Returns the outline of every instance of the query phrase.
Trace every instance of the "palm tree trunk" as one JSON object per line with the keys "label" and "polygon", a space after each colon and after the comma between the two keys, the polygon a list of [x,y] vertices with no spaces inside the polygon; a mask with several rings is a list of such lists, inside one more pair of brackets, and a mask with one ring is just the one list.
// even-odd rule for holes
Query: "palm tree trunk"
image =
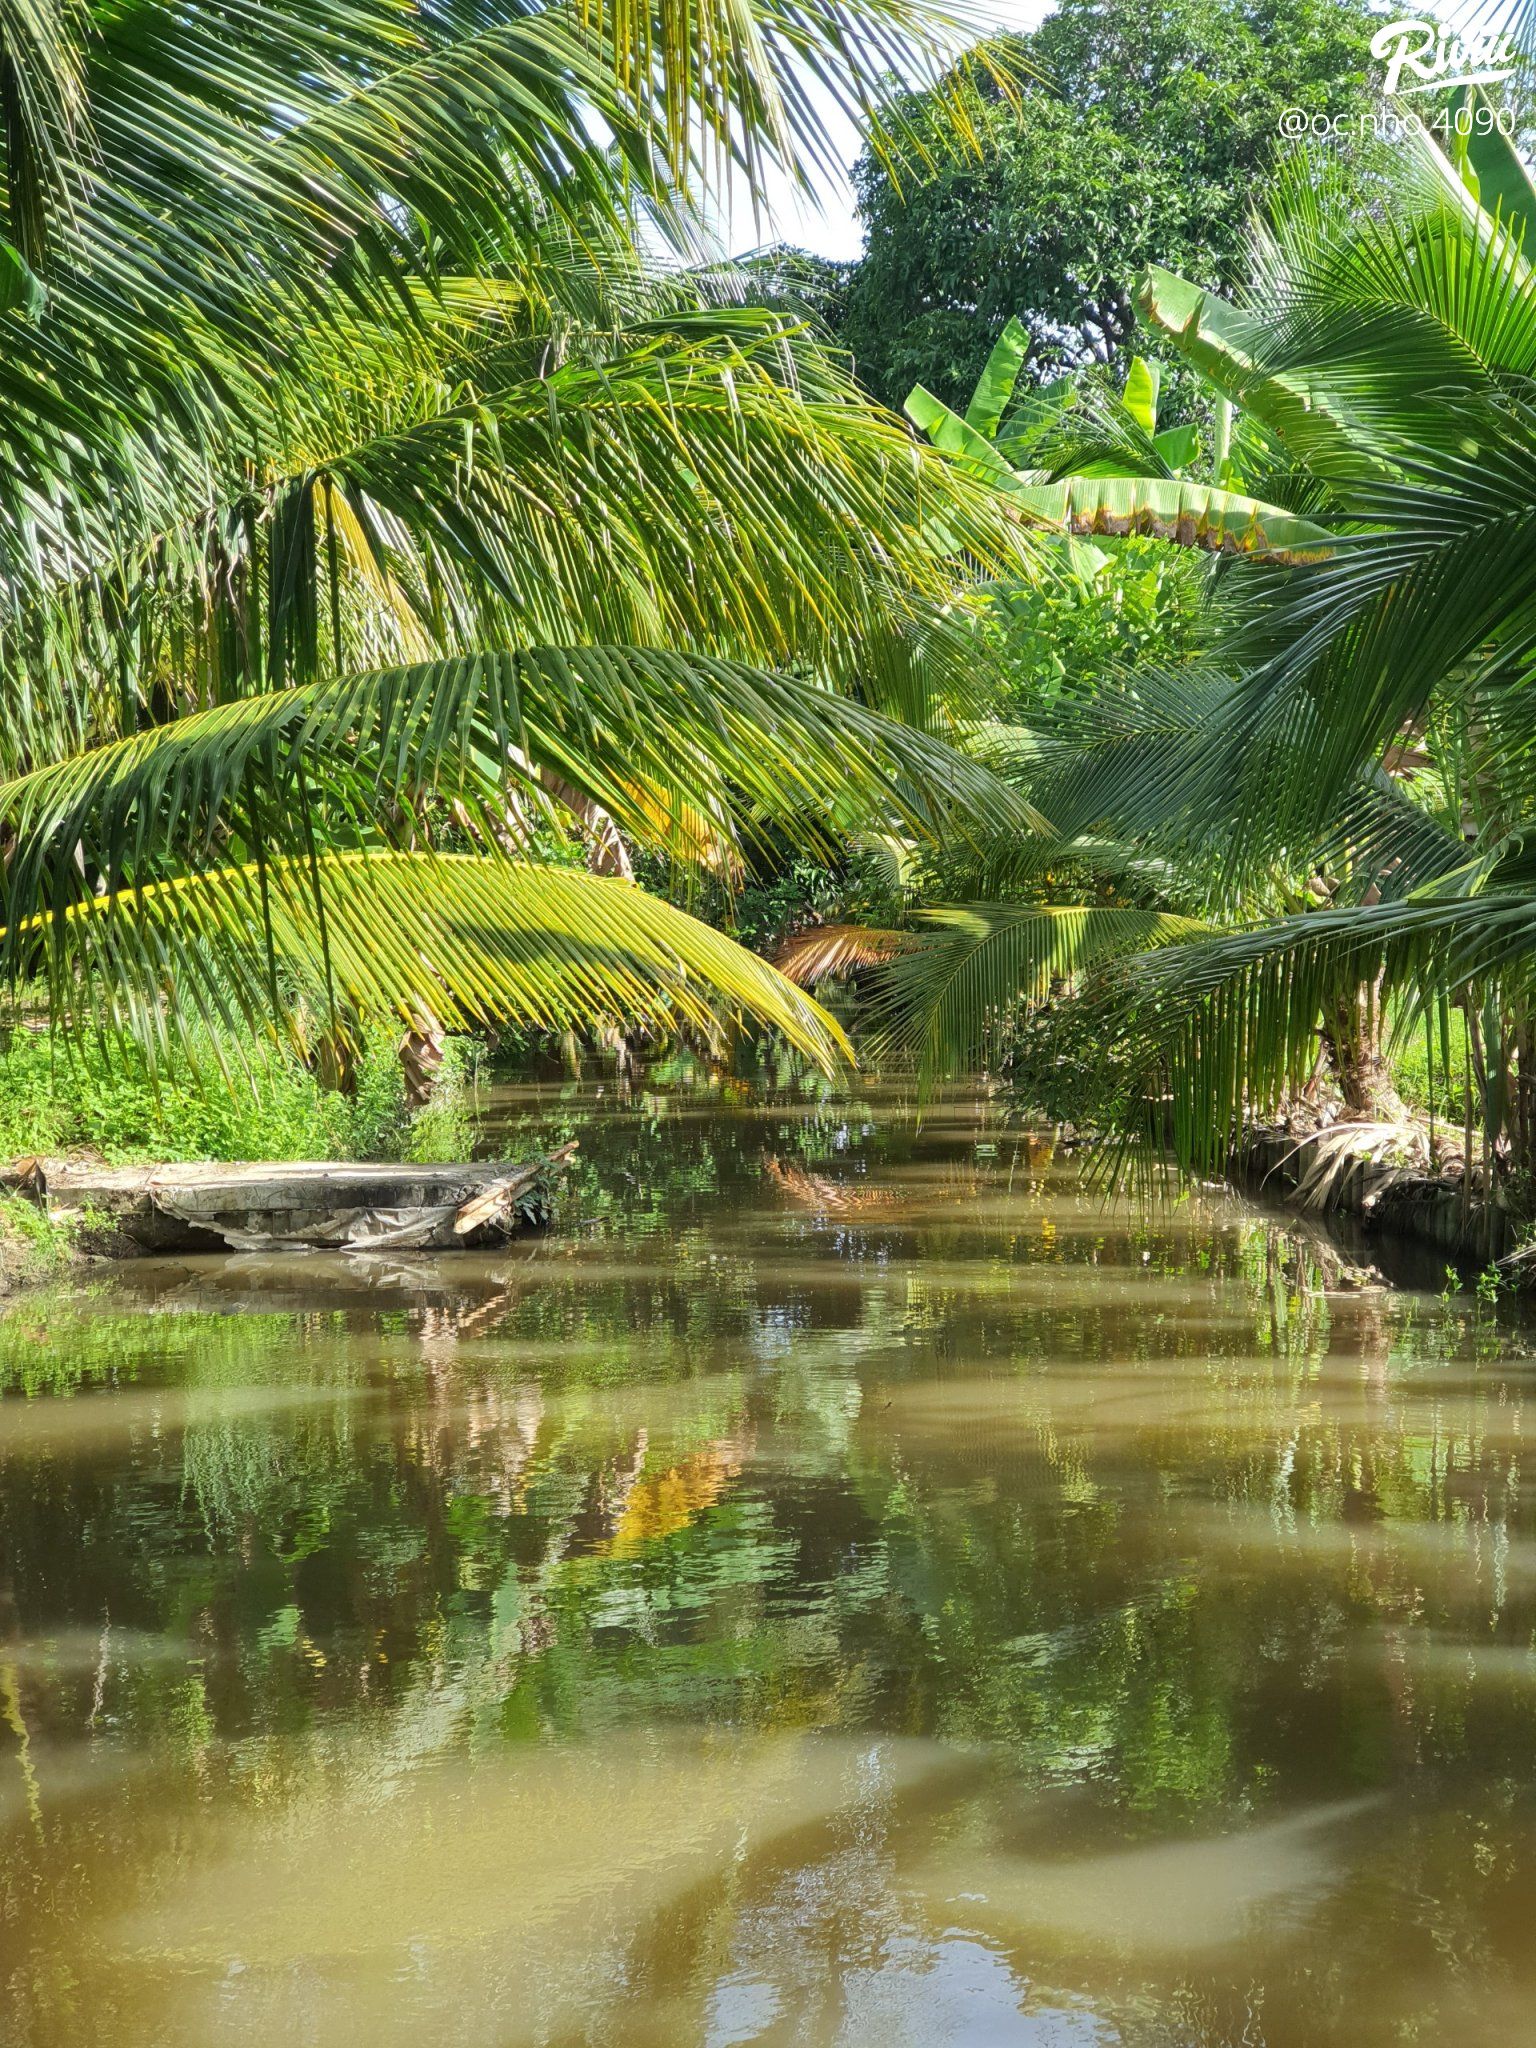
{"label": "palm tree trunk", "polygon": [[1323,1043],[1349,1119],[1361,1121],[1404,1121],[1408,1113],[1396,1089],[1381,1044],[1380,983],[1362,984],[1330,1006],[1324,1017]]}
{"label": "palm tree trunk", "polygon": [[445,1056],[443,1028],[433,1019],[428,1024],[409,1030],[398,1044],[397,1053],[402,1070],[406,1104],[413,1110],[423,1108],[431,1099]]}

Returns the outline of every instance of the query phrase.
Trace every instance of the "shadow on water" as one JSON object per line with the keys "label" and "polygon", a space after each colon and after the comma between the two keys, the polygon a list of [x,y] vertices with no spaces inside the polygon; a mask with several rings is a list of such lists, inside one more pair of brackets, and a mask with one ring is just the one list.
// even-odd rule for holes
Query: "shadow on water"
{"label": "shadow on water", "polygon": [[1534,1365],[1526,1331],[1467,1301],[1382,1287],[1341,1247],[1223,1196],[1140,1212],[1086,1192],[1074,1166],[957,1093],[917,1125],[891,1099],[656,1089],[627,1100],[574,1083],[504,1093],[485,1149],[582,1139],[556,1231],[501,1253],[415,1262],[290,1258],[143,1261],[13,1305],[0,1342],[0,2041],[212,2048],[223,2043],[661,2045],[1140,2044],[1502,2044],[1536,2036],[1536,1497],[1526,1479]]}

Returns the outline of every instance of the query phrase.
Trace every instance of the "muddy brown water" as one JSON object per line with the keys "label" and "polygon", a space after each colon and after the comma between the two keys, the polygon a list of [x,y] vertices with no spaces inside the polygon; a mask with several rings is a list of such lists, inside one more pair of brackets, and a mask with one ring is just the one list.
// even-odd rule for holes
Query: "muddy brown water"
{"label": "muddy brown water", "polygon": [[1370,1287],[1318,1243],[1235,1200],[1106,1208],[1067,1162],[959,1092],[917,1126],[894,1100],[657,1090],[627,1102],[578,1086],[507,1093],[490,1147],[582,1137],[558,1232],[491,1257],[147,1261],[17,1302],[0,1330],[0,2043],[312,2047],[927,2048],[929,2044],[1497,2048],[1536,2040],[1536,1368],[1529,1329],[1468,1297]]}

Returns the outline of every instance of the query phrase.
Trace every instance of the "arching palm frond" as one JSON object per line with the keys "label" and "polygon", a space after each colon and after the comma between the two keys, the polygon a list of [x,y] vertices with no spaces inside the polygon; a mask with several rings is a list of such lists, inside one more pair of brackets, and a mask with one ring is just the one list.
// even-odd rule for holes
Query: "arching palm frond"
{"label": "arching palm frond", "polygon": [[154,715],[171,687],[193,702],[349,666],[380,666],[443,648],[581,639],[715,646],[755,661],[809,663],[852,684],[904,642],[941,652],[956,563],[934,546],[929,522],[941,512],[949,546],[996,567],[1013,558],[1024,536],[1004,505],[938,454],[920,450],[780,317],[717,314],[607,344],[609,356],[469,393],[403,365],[387,404],[324,378],[310,381],[282,424],[291,439],[268,455],[286,464],[259,495],[231,475],[225,504],[210,517],[205,507],[125,569],[60,583],[58,565],[111,539],[61,524],[16,580],[36,595],[11,641],[13,668],[27,677],[0,758],[18,764]]}
{"label": "arching palm frond", "polygon": [[1335,790],[1327,807],[1287,805],[1289,763],[1273,752],[1247,749],[1248,681],[1214,667],[1191,664],[1179,669],[1138,669],[1122,689],[1064,698],[1033,735],[1028,765],[1031,796],[1065,835],[1107,834],[1180,873],[1187,899],[1200,899],[1210,915],[1252,904],[1267,880],[1295,891],[1309,875],[1332,867],[1340,900],[1352,891],[1404,896],[1458,869],[1468,857],[1463,836],[1410,795],[1401,782],[1371,761]]}
{"label": "arching palm frond", "polygon": [[[110,891],[151,881],[231,844],[276,857],[303,852],[318,831],[329,842],[368,842],[393,820],[396,837],[415,837],[423,800],[435,794],[473,807],[490,838],[502,836],[508,791],[540,800],[548,774],[606,812],[624,832],[683,862],[710,852],[689,820],[707,816],[738,845],[757,814],[772,816],[795,843],[825,854],[851,803],[935,841],[964,833],[978,816],[1026,834],[1040,823],[1026,802],[982,766],[924,734],[804,681],[708,657],[619,647],[575,647],[478,654],[234,700],[0,783],[0,824],[14,843],[0,891],[13,941],[34,913],[68,904],[92,884]],[[0,945],[0,969],[19,970]]]}
{"label": "arching palm frond", "polygon": [[1252,819],[1263,809],[1315,830],[1363,765],[1379,758],[1407,721],[1419,716],[1439,687],[1492,686],[1519,673],[1536,643],[1536,568],[1529,543],[1536,506],[1536,413],[1512,400],[1451,411],[1464,433],[1462,451],[1423,459],[1407,481],[1361,483],[1354,502],[1376,522],[1374,531],[1356,536],[1327,563],[1299,572],[1282,605],[1258,607],[1238,649],[1251,663],[1229,730],[1254,764],[1270,763],[1267,786],[1252,776]]}
{"label": "arching palm frond", "polygon": [[550,1031],[588,1031],[601,1024],[696,1031],[716,1042],[746,1027],[772,1027],[826,1070],[849,1057],[842,1031],[812,1000],[765,962],[709,927],[621,879],[481,857],[380,851],[200,870],[165,883],[86,900],[5,940],[14,952],[33,946],[36,970],[51,993],[54,1014],[82,1031],[108,1027],[164,1052],[177,1046],[189,1022],[242,1023],[262,1033],[284,1025],[302,1039],[306,1017],[344,1035],[379,1017],[459,1027],[508,1021]]}
{"label": "arching palm frond", "polygon": [[927,1087],[941,1075],[973,1068],[1027,1005],[1044,1001],[1053,987],[1107,960],[1189,938],[1202,929],[1197,921],[1158,910],[1096,906],[990,903],[934,909],[922,914],[922,931],[885,968],[876,1000],[881,1039],[887,1050],[916,1057],[920,1086]]}

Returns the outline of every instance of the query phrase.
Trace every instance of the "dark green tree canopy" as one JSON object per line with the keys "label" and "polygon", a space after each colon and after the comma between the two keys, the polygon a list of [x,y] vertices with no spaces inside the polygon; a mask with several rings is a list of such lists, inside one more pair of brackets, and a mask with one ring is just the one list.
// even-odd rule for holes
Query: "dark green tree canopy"
{"label": "dark green tree canopy", "polygon": [[1131,292],[1145,264],[1155,260],[1211,288],[1235,283],[1248,212],[1280,143],[1278,121],[1287,108],[1333,114],[1368,105],[1372,14],[1359,0],[1067,0],[1035,32],[993,46],[1005,60],[1039,76],[1012,105],[987,82],[977,83],[981,156],[957,148],[935,93],[915,96],[909,110],[933,132],[933,169],[899,182],[867,152],[854,175],[869,244],[835,312],[865,383],[896,406],[918,381],[952,404],[971,390],[1001,326],[1016,313],[1030,330],[1037,372],[1115,357],[1134,325]]}

